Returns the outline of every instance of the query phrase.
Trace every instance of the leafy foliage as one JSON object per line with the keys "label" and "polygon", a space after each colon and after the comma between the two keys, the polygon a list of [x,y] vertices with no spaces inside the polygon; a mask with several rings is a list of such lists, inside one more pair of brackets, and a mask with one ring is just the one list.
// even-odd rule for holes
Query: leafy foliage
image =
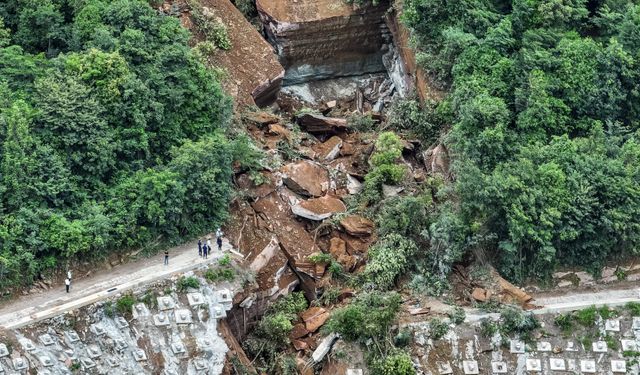
{"label": "leafy foliage", "polygon": [[356,341],[363,343],[370,339],[379,339],[386,336],[400,308],[401,300],[400,295],[394,292],[383,293],[377,292],[372,292],[359,295],[356,299],[347,306],[333,311],[330,318],[323,328],[330,332],[334,332],[338,333],[345,339],[351,341]]}
{"label": "leafy foliage", "polygon": [[187,277],[182,277],[178,280],[177,285],[177,290],[183,292],[184,292],[190,289],[197,289],[200,287],[200,283],[197,278],[193,277],[194,276],[191,276]]}
{"label": "leafy foliage", "polygon": [[494,261],[503,275],[518,282],[528,277],[549,277],[556,264],[585,267],[597,276],[606,259],[635,255],[639,247],[640,175],[637,168],[640,151],[637,138],[640,121],[638,79],[640,75],[638,34],[640,5],[633,2],[608,0],[598,1],[471,1],[409,0],[404,3],[404,21],[411,28],[420,52],[418,61],[441,87],[451,91],[442,103],[444,123],[452,126],[447,141],[456,159],[453,169],[456,175],[451,207],[443,213],[454,226],[442,228],[432,242],[438,250],[455,256],[469,252]]}
{"label": "leafy foliage", "polygon": [[403,179],[405,172],[405,167],[396,163],[401,156],[403,146],[399,137],[392,132],[384,132],[379,135],[375,145],[375,151],[372,155],[369,161],[372,167],[365,177],[364,190],[363,195],[368,202],[376,202],[382,197],[382,184],[397,184]]}
{"label": "leafy foliage", "polygon": [[231,112],[230,99],[223,94],[215,74],[204,66],[188,46],[189,34],[174,18],[161,16],[143,0],[86,0],[7,0],[0,6],[0,77],[0,290],[27,284],[65,259],[105,256],[114,251],[171,243],[217,227],[226,217],[226,208],[231,192],[231,164],[237,142],[230,143],[223,134]]}
{"label": "leafy foliage", "polygon": [[402,352],[396,352],[385,357],[384,359],[374,362],[371,371],[371,375],[412,375],[416,374],[411,358],[408,353]]}
{"label": "leafy foliage", "polygon": [[385,236],[368,251],[369,259],[365,270],[362,274],[363,278],[377,287],[382,290],[389,289],[393,286],[396,280],[409,266],[411,257],[417,252],[417,247],[412,241],[394,233]]}

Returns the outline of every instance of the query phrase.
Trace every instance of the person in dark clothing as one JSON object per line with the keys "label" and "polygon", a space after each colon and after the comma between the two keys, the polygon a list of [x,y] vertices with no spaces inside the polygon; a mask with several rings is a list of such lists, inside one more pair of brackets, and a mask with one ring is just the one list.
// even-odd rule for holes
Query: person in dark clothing
{"label": "person in dark clothing", "polygon": [[206,243],[203,246],[203,258],[206,259],[207,259],[209,250],[209,248]]}
{"label": "person in dark clothing", "polygon": [[201,258],[203,254],[202,253],[202,242],[199,238],[198,243],[198,253]]}
{"label": "person in dark clothing", "polygon": [[69,293],[70,289],[70,285],[71,281],[69,278],[66,278],[65,281],[66,292]]}
{"label": "person in dark clothing", "polygon": [[221,237],[218,237],[217,240],[218,250],[221,251],[222,251],[222,244],[223,242]]}
{"label": "person in dark clothing", "polygon": [[169,251],[167,250],[165,250],[164,255],[164,265],[167,265],[168,267],[169,261]]}

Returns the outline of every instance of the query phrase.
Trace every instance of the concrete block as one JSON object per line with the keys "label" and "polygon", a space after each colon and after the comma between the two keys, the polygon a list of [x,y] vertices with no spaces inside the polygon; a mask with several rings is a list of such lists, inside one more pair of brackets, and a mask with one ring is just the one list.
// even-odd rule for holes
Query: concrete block
{"label": "concrete block", "polygon": [[54,364],[53,360],[48,356],[46,355],[41,355],[37,357],[42,366],[47,367],[53,366]]}
{"label": "concrete block", "polygon": [[80,359],[81,366],[85,369],[85,370],[93,368],[97,365],[95,363],[92,359],[84,357]]}
{"label": "concrete block", "polygon": [[566,364],[564,359],[562,358],[550,358],[550,369],[554,371],[566,371]]}
{"label": "concrete block", "polygon": [[580,360],[580,371],[583,373],[595,373],[596,371],[596,367],[595,360]]}
{"label": "concrete block", "polygon": [[23,338],[19,340],[19,341],[24,350],[28,351],[29,352],[34,351],[36,348],[32,341],[28,339],[24,338]]}
{"label": "concrete block", "polygon": [[532,372],[542,372],[542,368],[541,359],[527,358],[526,361],[526,370]]}
{"label": "concrete block", "polygon": [[338,334],[333,333],[323,339],[312,354],[312,358],[315,363],[320,363],[324,358],[328,354],[336,340],[338,339]]}
{"label": "concrete block", "polygon": [[137,320],[150,316],[151,314],[150,312],[144,303],[139,303],[133,306],[132,312],[133,318]]}
{"label": "concrete block", "polygon": [[175,315],[175,319],[177,324],[188,324],[192,323],[192,318],[191,311],[186,309],[182,309],[180,310],[176,310]]}
{"label": "concrete block", "polygon": [[168,369],[168,368],[164,370],[164,375],[182,375],[177,371],[179,370],[172,369]]}
{"label": "concrete block", "polygon": [[174,354],[184,354],[186,351],[186,349],[184,345],[181,341],[176,341],[171,344],[171,348]]}
{"label": "concrete block", "polygon": [[97,336],[101,336],[106,334],[106,331],[104,327],[101,323],[95,323],[90,326],[90,330]]}
{"label": "concrete block", "polygon": [[168,316],[165,312],[161,312],[153,316],[154,324],[156,326],[166,326],[170,325],[170,321]]}
{"label": "concrete block", "polygon": [[119,359],[117,359],[113,357],[107,357],[105,360],[108,365],[113,368],[114,367],[118,367],[120,364]]}
{"label": "concrete block", "polygon": [[46,346],[52,345],[55,343],[51,335],[47,334],[42,334],[44,335],[40,335],[38,338],[41,343]]}
{"label": "concrete block", "polygon": [[6,345],[2,343],[0,343],[0,358],[4,357],[9,355],[9,351]]}
{"label": "concrete block", "polygon": [[124,317],[117,317],[115,320],[115,322],[116,326],[120,329],[124,329],[129,327],[129,323],[127,321]]}
{"label": "concrete block", "polygon": [[602,353],[606,353],[608,349],[607,344],[606,342],[602,341],[592,342],[592,348],[593,352]]}
{"label": "concrete block", "polygon": [[347,369],[346,374],[347,375],[364,375],[363,370],[361,369]]}
{"label": "concrete block", "polygon": [[637,349],[637,345],[635,340],[623,339],[621,341],[621,346],[623,351],[636,351]]}
{"label": "concrete block", "polygon": [[492,368],[492,372],[495,374],[504,374],[508,373],[508,368],[506,362],[495,361],[491,363]]}
{"label": "concrete block", "polygon": [[479,371],[478,362],[474,360],[467,360],[463,361],[463,370],[465,374],[466,375],[474,375],[479,374]]}
{"label": "concrete block", "polygon": [[205,337],[198,341],[198,346],[201,350],[206,351],[211,351],[213,347],[213,340],[210,338],[205,336]]}
{"label": "concrete block", "polygon": [[114,346],[116,351],[121,352],[125,350],[128,346],[128,345],[125,340],[121,339],[118,339],[114,340]]}
{"label": "concrete block", "polygon": [[626,362],[627,361],[621,360],[611,360],[611,369],[613,373],[627,373]]}
{"label": "concrete block", "polygon": [[203,359],[199,358],[200,359],[195,359],[193,363],[196,370],[198,371],[202,371],[206,369],[207,368],[206,363],[207,362]]}
{"label": "concrete block", "polygon": [[76,331],[72,330],[68,330],[70,331],[65,331],[64,334],[65,338],[71,343],[74,343],[80,341],[79,335],[78,335]]}
{"label": "concrete block", "polygon": [[233,296],[231,292],[227,289],[224,289],[224,288],[217,291],[217,302],[223,304],[227,305],[228,304],[232,304],[232,300]]}
{"label": "concrete block", "polygon": [[99,358],[102,354],[102,352],[100,348],[96,345],[89,345],[86,350],[87,351],[87,355],[92,359],[94,359]]}
{"label": "concrete block", "polygon": [[203,304],[205,301],[203,295],[200,293],[188,293],[187,296],[188,301],[190,306],[195,306]]}
{"label": "concrete block", "polygon": [[633,317],[632,328],[634,330],[640,330],[640,317]]}
{"label": "concrete block", "polygon": [[609,319],[605,321],[605,330],[607,331],[616,332],[620,332],[620,321],[617,319]]}
{"label": "concrete block", "polygon": [[438,371],[440,375],[446,375],[453,374],[453,370],[451,364],[448,362],[438,362],[437,365]]}
{"label": "concrete block", "polygon": [[157,297],[158,307],[161,310],[170,310],[175,308],[175,301],[169,296],[164,296],[160,297]]}
{"label": "concrete block", "polygon": [[552,346],[550,342],[542,341],[536,343],[537,351],[542,352],[548,352],[552,351]]}
{"label": "concrete block", "polygon": [[134,359],[138,362],[145,361],[147,360],[147,356],[143,349],[138,348],[134,350],[133,351],[133,355]]}
{"label": "concrete block", "polygon": [[226,316],[226,312],[224,306],[219,304],[217,304],[213,306],[212,313],[212,317],[215,319],[220,319],[225,317]]}
{"label": "concrete block", "polygon": [[19,371],[27,369],[29,365],[27,359],[23,357],[18,357],[13,359],[12,363],[15,371]]}
{"label": "concrete block", "polygon": [[566,346],[565,351],[573,352],[578,351],[578,348],[576,344],[572,341],[568,341]]}
{"label": "concrete block", "polygon": [[511,340],[510,343],[510,352],[513,354],[521,354],[525,353],[525,343],[519,340]]}

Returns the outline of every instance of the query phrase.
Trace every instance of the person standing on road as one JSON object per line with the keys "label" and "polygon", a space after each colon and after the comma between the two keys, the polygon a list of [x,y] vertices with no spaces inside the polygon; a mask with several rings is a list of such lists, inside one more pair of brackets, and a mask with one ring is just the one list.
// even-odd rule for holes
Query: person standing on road
{"label": "person standing on road", "polygon": [[215,234],[216,236],[216,238],[221,238],[223,235],[223,233],[220,227],[218,227]]}
{"label": "person standing on road", "polygon": [[218,249],[221,253],[222,250],[222,246],[223,240],[222,242],[222,237],[217,237],[217,241]]}
{"label": "person standing on road", "polygon": [[167,266],[168,266],[169,262],[169,251],[167,250],[165,250],[164,255],[164,265]]}
{"label": "person standing on road", "polygon": [[71,280],[68,278],[66,278],[65,281],[66,293],[69,293],[70,292],[70,288]]}
{"label": "person standing on road", "polygon": [[201,258],[203,256],[202,249],[202,242],[200,238],[198,241],[198,253]]}
{"label": "person standing on road", "polygon": [[211,237],[207,237],[207,246],[210,251],[211,248]]}

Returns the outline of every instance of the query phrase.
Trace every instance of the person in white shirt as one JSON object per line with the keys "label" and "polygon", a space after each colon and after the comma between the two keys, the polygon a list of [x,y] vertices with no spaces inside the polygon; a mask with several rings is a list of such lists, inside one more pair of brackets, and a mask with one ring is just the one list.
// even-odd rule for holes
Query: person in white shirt
{"label": "person in white shirt", "polygon": [[70,289],[71,280],[68,278],[65,279],[66,292],[69,293]]}

